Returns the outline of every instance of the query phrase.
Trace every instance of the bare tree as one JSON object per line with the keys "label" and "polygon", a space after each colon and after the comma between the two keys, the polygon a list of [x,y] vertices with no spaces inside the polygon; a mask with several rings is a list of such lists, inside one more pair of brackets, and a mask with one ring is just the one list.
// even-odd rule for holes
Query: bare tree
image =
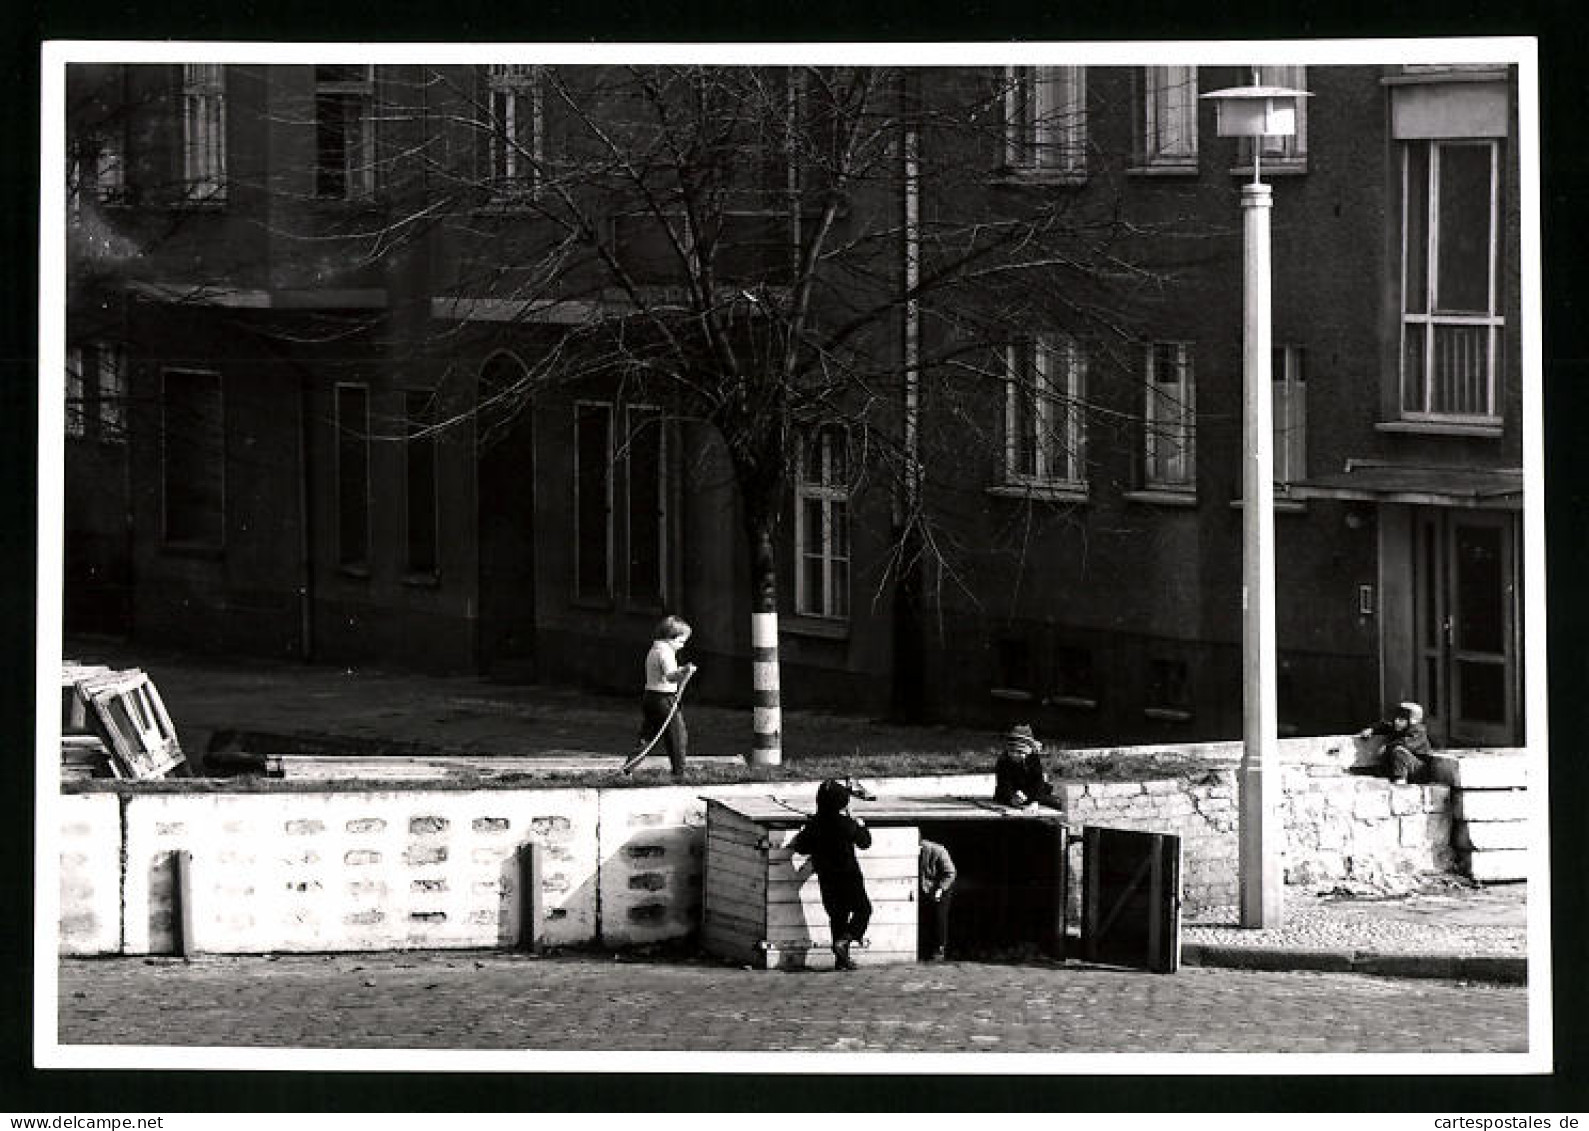
{"label": "bare tree", "polygon": [[[522,377],[467,410],[501,419],[556,388],[597,380],[615,382],[620,395],[657,401],[717,439],[732,475],[751,575],[756,704],[753,762],[780,761],[777,550],[794,468],[813,458],[845,493],[875,476],[893,493],[893,551],[875,592],[895,592],[903,658],[910,660],[924,563],[953,577],[954,563],[923,496],[928,480],[949,481],[1002,446],[1013,468],[1059,457],[1074,442],[1075,422],[1096,409],[1093,394],[1054,382],[1030,342],[1035,327],[1111,349],[1133,342],[1129,311],[1160,287],[1173,264],[1148,265],[1161,230],[1131,223],[1110,191],[1066,192],[1067,177],[1083,166],[1098,185],[1129,156],[1089,149],[1062,119],[1080,106],[1045,97],[1033,72],[854,67],[645,66],[548,68],[508,63],[497,67],[382,67],[379,147],[364,136],[322,134],[322,164],[342,169],[336,191],[379,178],[386,206],[378,217],[328,233],[349,272],[429,255],[457,310],[412,353],[445,364],[481,335],[508,334],[536,343]],[[304,105],[301,122],[324,118],[327,104]],[[438,430],[464,418],[438,416]]]}

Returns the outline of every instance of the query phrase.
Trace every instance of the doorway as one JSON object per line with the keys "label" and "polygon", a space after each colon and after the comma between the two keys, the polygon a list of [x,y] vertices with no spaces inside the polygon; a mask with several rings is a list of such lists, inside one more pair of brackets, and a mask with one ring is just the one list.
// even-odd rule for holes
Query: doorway
{"label": "doorway", "polygon": [[1522,740],[1519,722],[1520,670],[1520,608],[1517,518],[1513,513],[1423,507],[1415,516],[1414,594],[1415,598],[1416,684],[1432,736],[1451,745],[1514,745]]}
{"label": "doorway", "polygon": [[481,374],[478,394],[476,475],[479,553],[477,644],[479,670],[495,678],[518,681],[536,679],[535,494],[536,485],[532,411],[515,392],[522,384],[525,370],[517,360],[501,353],[488,361]]}

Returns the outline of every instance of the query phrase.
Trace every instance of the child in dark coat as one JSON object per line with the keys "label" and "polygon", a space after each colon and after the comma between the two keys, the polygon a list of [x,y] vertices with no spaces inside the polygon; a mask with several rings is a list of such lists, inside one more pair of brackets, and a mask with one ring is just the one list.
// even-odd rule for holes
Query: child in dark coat
{"label": "child in dark coat", "polygon": [[1359,732],[1358,737],[1386,736],[1381,748],[1381,769],[1385,776],[1398,783],[1428,781],[1431,747],[1424,724],[1424,711],[1419,703],[1401,702],[1393,716]]}
{"label": "child in dark coat", "polygon": [[995,802],[1020,808],[1035,803],[1052,804],[1053,789],[1046,776],[1042,761],[1042,746],[1028,724],[1018,724],[1004,735],[1004,746],[995,765]]}
{"label": "child in dark coat", "polygon": [[864,938],[872,910],[855,850],[870,848],[872,837],[863,820],[852,816],[847,812],[852,793],[848,786],[830,778],[822,782],[817,791],[817,811],[800,829],[789,845],[793,853],[810,857],[817,876],[824,909],[830,921],[833,951],[838,970],[853,970],[857,967],[849,954],[851,944]]}

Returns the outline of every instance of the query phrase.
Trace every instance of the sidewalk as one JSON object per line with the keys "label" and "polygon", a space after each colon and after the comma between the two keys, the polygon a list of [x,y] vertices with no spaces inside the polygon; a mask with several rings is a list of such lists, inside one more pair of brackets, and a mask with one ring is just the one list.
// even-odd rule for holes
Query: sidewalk
{"label": "sidewalk", "polygon": [[[555,687],[498,684],[473,675],[439,677],[281,662],[223,659],[155,651],[104,639],[66,640],[69,659],[147,670],[160,692],[191,761],[197,762],[212,733],[224,729],[399,748],[423,747],[448,753],[523,757],[548,768],[614,761],[634,742],[639,709],[630,699]],[[1526,884],[1478,886],[1451,875],[1435,878],[1413,891],[1287,889],[1281,927],[1244,929],[1234,908],[1201,913],[1183,926],[1183,963],[1262,970],[1300,969],[1521,983],[1527,979]],[[857,717],[785,710],[785,751],[819,752],[984,753],[991,759],[993,742],[986,732],[940,727],[907,727]],[[748,711],[693,704],[688,709],[693,761],[736,765],[749,745]]]}

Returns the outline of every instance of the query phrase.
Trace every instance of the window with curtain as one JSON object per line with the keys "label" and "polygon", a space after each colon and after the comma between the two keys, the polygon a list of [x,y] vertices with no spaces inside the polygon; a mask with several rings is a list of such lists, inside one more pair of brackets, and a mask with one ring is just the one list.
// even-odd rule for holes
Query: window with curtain
{"label": "window with curtain", "polygon": [[1275,482],[1283,487],[1306,478],[1306,432],[1307,428],[1305,350],[1299,345],[1282,345],[1274,348],[1272,354],[1273,465]]}
{"label": "window with curtain", "polygon": [[1196,66],[1151,66],[1142,68],[1139,82],[1140,104],[1138,108],[1139,150],[1138,159],[1142,166],[1195,169],[1198,156],[1198,79]]}
{"label": "window with curtain", "polygon": [[1149,346],[1145,414],[1144,485],[1150,488],[1189,491],[1195,490],[1195,385],[1190,344],[1181,342],[1158,342]]}
{"label": "window with curtain", "polygon": [[850,480],[847,435],[841,426],[824,426],[809,430],[802,438],[796,481],[796,611],[801,615],[843,620],[849,616],[850,531],[849,514]]}
{"label": "window with curtain", "polygon": [[1040,334],[1006,348],[1005,483],[1019,485],[1061,484],[1075,486],[1085,484],[1083,404],[1086,360],[1080,343],[1065,334]]}
{"label": "window with curtain", "polygon": [[226,168],[225,68],[218,64],[183,64],[182,150],[184,191],[187,199],[194,202],[217,203],[225,200],[227,191]]}
{"label": "window with curtain", "polygon": [[1085,174],[1087,133],[1086,69],[1079,66],[1006,67],[1005,76],[1005,165],[1014,170],[1073,175]]}
{"label": "window with curtain", "polygon": [[503,202],[535,192],[539,184],[542,157],[542,89],[540,68],[531,65],[517,64],[490,64],[487,69],[487,94],[490,118],[486,149],[487,169],[492,193]]}
{"label": "window with curtain", "polygon": [[316,142],[315,193],[322,199],[358,200],[370,197],[375,189],[375,141],[373,68],[368,65],[330,65],[315,67],[315,108]]}

